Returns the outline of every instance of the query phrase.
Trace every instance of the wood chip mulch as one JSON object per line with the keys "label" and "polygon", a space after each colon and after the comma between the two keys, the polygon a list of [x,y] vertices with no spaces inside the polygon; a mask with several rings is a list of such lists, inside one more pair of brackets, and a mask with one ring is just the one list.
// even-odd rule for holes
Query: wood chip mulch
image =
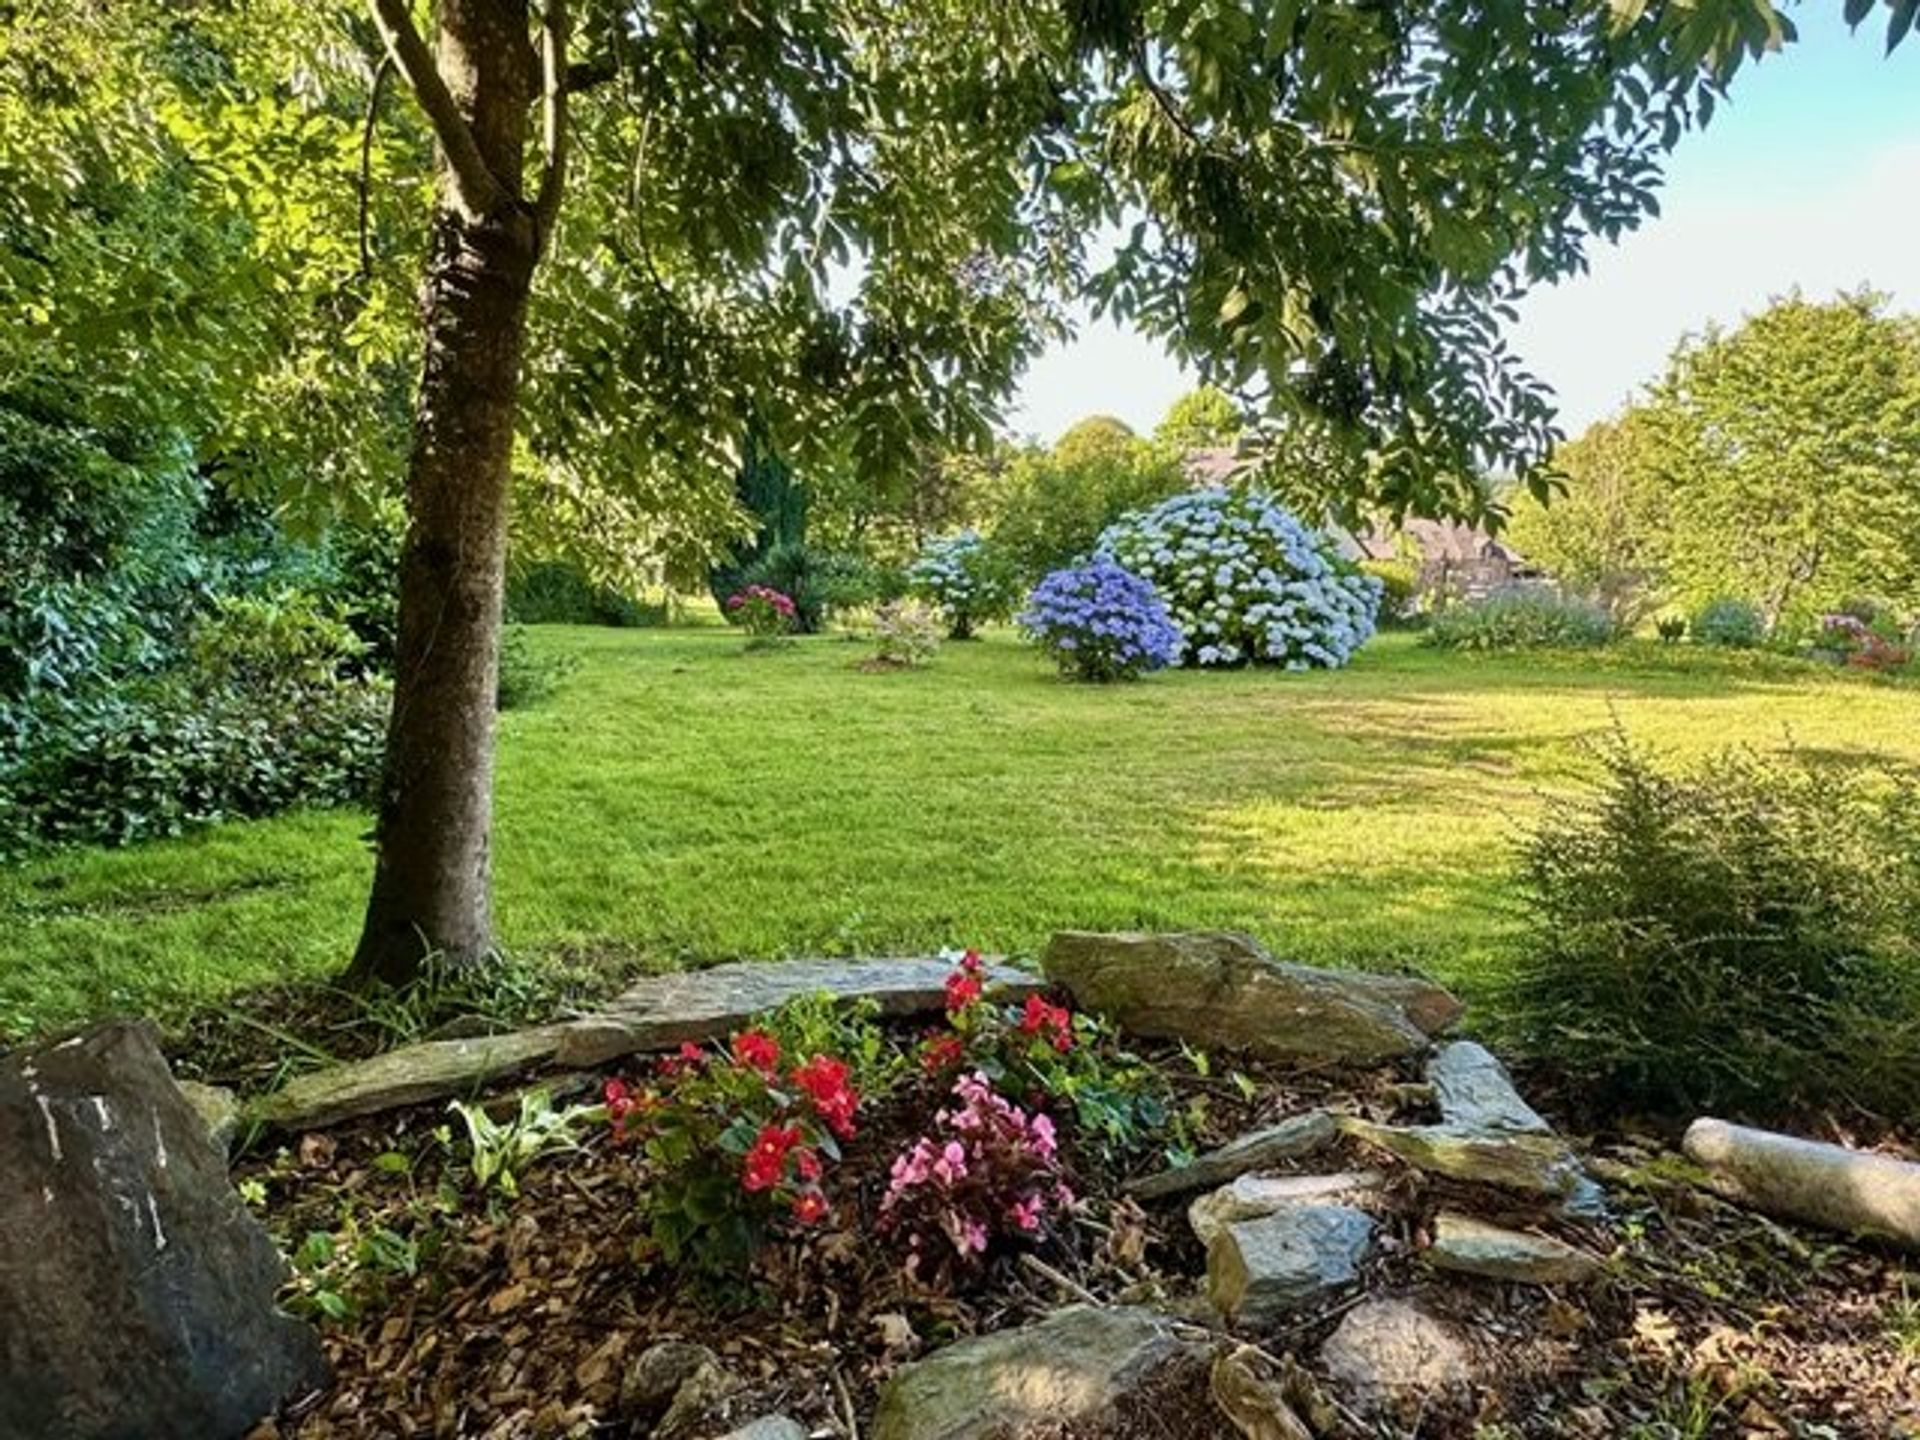
{"label": "wood chip mulch", "polygon": [[[635,1260],[642,1238],[634,1157],[596,1137],[586,1151],[537,1166],[512,1202],[460,1188],[457,1155],[433,1135],[450,1117],[432,1108],[381,1116],[242,1161],[235,1178],[265,1186],[267,1225],[291,1253],[309,1232],[393,1232],[417,1246],[416,1273],[366,1274],[355,1315],[322,1326],[337,1383],[261,1433],[296,1440],[395,1437],[490,1440],[649,1436],[655,1417],[622,1412],[621,1382],[633,1360],[653,1342],[678,1337],[711,1347],[736,1382],[685,1435],[710,1437],[764,1413],[786,1412],[819,1436],[865,1436],[878,1388],[898,1366],[963,1336],[1017,1326],[1088,1293],[1102,1302],[1152,1301],[1201,1321],[1204,1255],[1185,1223],[1185,1198],[1144,1208],[1119,1194],[1123,1178],[1157,1167],[1151,1154],[1110,1165],[1065,1126],[1062,1140],[1082,1198],[1072,1224],[1029,1261],[998,1259],[964,1295],[936,1296],[911,1287],[873,1224],[890,1160],[930,1116],[939,1095],[919,1085],[872,1113],[828,1185],[836,1210],[825,1226],[769,1245],[750,1285],[722,1296]],[[1537,1212],[1481,1189],[1432,1182],[1404,1169],[1375,1203],[1382,1241],[1361,1292],[1258,1339],[1268,1354],[1311,1364],[1319,1343],[1358,1298],[1404,1294],[1456,1323],[1473,1348],[1484,1383],[1473,1414],[1432,1415],[1376,1432],[1343,1412],[1328,1436],[1394,1435],[1659,1440],[1705,1437],[1920,1437],[1920,1269],[1892,1253],[1773,1223],[1706,1195],[1656,1139],[1603,1132],[1584,1146],[1608,1191],[1613,1223],[1603,1231],[1544,1225]],[[1438,1276],[1419,1259],[1434,1212],[1465,1207],[1495,1222],[1548,1230],[1615,1255],[1606,1279],[1582,1292]],[[1337,1074],[1254,1067],[1255,1095],[1161,1057],[1205,1143],[1314,1106],[1417,1121],[1401,1073]],[[1198,1440],[1237,1435],[1207,1398],[1204,1366],[1162,1376],[1155,1394],[1099,1433],[1117,1440]],[[1315,1171],[1380,1163],[1377,1156],[1334,1151],[1298,1168]]]}

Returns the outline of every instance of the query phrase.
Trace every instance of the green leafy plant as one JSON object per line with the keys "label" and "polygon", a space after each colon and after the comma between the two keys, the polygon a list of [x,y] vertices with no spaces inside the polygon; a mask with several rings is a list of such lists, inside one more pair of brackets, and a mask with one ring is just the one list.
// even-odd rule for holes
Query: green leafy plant
{"label": "green leafy plant", "polygon": [[496,705],[501,712],[537,705],[551,696],[577,667],[577,659],[545,647],[536,647],[529,639],[523,626],[511,625],[503,631],[496,688]]}
{"label": "green leafy plant", "polygon": [[385,1225],[367,1225],[349,1211],[335,1231],[310,1231],[289,1256],[290,1279],[282,1300],[293,1313],[337,1323],[350,1323],[366,1312],[386,1305],[398,1287],[417,1278],[437,1257],[444,1244],[444,1234],[436,1225],[424,1224],[411,1234]]}
{"label": "green leafy plant", "polygon": [[1591,602],[1542,590],[1516,588],[1438,611],[1421,637],[1421,644],[1444,649],[1484,652],[1549,648],[1591,648],[1609,644],[1617,634],[1614,621],[1604,608]]}
{"label": "green leafy plant", "polygon": [[830,1210],[821,1184],[828,1164],[839,1160],[839,1143],[852,1138],[861,1098],[846,1061],[830,1054],[813,1054],[793,1063],[774,1035],[756,1028],[736,1035],[727,1051],[711,1053],[691,1043],[658,1064],[650,1082],[636,1088],[617,1078],[606,1082],[606,1109],[617,1142],[638,1142],[646,1181],[642,1195],[652,1248],[664,1260],[715,1278],[738,1277],[778,1222],[811,1226]]}
{"label": "green leafy plant", "polygon": [[1730,751],[1691,771],[1669,771],[1617,733],[1597,748],[1602,775],[1590,793],[1553,802],[1525,845],[1519,871],[1528,933],[1507,1003],[1509,1016],[1526,1046],[1619,1099],[1686,1110],[1723,1105],[1774,1112],[1793,1104],[1852,1104],[1899,1119],[1920,1115],[1911,1079],[1920,1072],[1920,800],[1911,777],[1811,762],[1792,754],[1770,759]]}
{"label": "green leafy plant", "polygon": [[468,1139],[468,1166],[476,1190],[495,1190],[509,1198],[517,1197],[521,1178],[537,1162],[555,1155],[580,1150],[583,1135],[606,1121],[607,1111],[603,1105],[577,1105],[556,1109],[550,1091],[535,1088],[523,1094],[517,1112],[508,1121],[495,1121],[482,1105],[454,1101],[448,1108],[463,1121]]}
{"label": "green leafy plant", "polygon": [[1690,632],[1695,643],[1719,648],[1750,649],[1764,645],[1767,633],[1766,621],[1758,606],[1748,601],[1731,597],[1722,597],[1709,602],[1696,612],[1690,621]]}
{"label": "green leafy plant", "polygon": [[1399,560],[1366,560],[1358,565],[1360,572],[1378,581],[1381,588],[1379,618],[1381,625],[1405,624],[1417,617],[1419,598],[1419,570],[1413,563]]}

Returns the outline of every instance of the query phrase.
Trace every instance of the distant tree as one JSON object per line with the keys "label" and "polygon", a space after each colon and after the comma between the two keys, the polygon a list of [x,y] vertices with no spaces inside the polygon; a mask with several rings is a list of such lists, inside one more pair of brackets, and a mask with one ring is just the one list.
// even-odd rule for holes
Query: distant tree
{"label": "distant tree", "polygon": [[1228,394],[1212,386],[1202,386],[1176,399],[1154,431],[1154,441],[1178,453],[1232,445],[1246,427],[1239,408]]}
{"label": "distant tree", "polygon": [[1136,436],[1127,426],[1107,416],[1081,421],[1063,434],[1049,451],[1032,450],[1016,455],[1000,482],[996,519],[990,537],[994,548],[1019,582],[1029,586],[1047,572],[1088,554],[1102,531],[1127,512],[1148,506],[1187,486],[1178,452]]}
{"label": "distant tree", "polygon": [[1683,343],[1643,410],[1641,430],[1652,440],[1652,463],[1665,499],[1648,498],[1638,530],[1660,546],[1673,598],[1691,604],[1725,594],[1757,602],[1770,627],[1797,622],[1859,594],[1877,594],[1907,608],[1920,608],[1920,321],[1887,313],[1885,297],[1861,292],[1823,304],[1789,296],[1730,332],[1714,330]]}
{"label": "distant tree", "polygon": [[1667,534],[1671,496],[1658,471],[1645,412],[1630,408],[1614,419],[1598,422],[1576,439],[1557,448],[1554,461],[1564,475],[1564,489],[1548,503],[1525,493],[1514,503],[1506,537],[1521,554],[1571,590],[1591,596],[1605,606],[1617,622],[1630,626],[1657,602],[1667,579]]}

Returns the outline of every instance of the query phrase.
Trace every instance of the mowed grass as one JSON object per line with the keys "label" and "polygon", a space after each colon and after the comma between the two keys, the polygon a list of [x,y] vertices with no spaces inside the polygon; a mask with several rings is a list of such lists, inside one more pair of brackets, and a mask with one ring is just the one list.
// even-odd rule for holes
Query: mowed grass
{"label": "mowed grass", "polygon": [[[636,970],[803,953],[885,953],[959,944],[1030,953],[1056,928],[1238,927],[1305,961],[1422,970],[1474,994],[1513,953],[1512,848],[1546,793],[1572,786],[1590,767],[1582,743],[1617,720],[1637,740],[1686,755],[1737,743],[1920,763],[1920,690],[1791,661],[1639,646],[1596,655],[1470,657],[1420,650],[1408,636],[1383,636],[1341,673],[1171,673],[1119,688],[1066,684],[1008,634],[947,648],[924,672],[862,673],[864,647],[827,637],[752,656],[728,630],[618,631],[543,627],[534,643],[576,656],[580,667],[545,705],[502,720],[495,855],[498,935],[522,958],[589,958]],[[116,852],[67,852],[12,869],[0,880],[0,1027],[17,1033],[129,1008],[167,1015],[252,985],[337,971],[354,941],[370,865],[363,813],[304,813]]]}

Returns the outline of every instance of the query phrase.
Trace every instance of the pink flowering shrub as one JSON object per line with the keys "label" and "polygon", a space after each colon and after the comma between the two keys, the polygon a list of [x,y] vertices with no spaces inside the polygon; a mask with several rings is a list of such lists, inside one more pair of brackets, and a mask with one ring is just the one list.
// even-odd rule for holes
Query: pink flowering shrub
{"label": "pink flowering shrub", "polygon": [[1840,612],[1822,616],[1819,645],[1838,654],[1848,666],[1875,671],[1896,670],[1905,667],[1913,657],[1890,624],[1877,625],[1852,613]]}
{"label": "pink flowering shrub", "polygon": [[651,1082],[636,1088],[619,1079],[607,1080],[603,1097],[616,1144],[638,1143],[645,1159],[647,1185],[643,1199],[653,1246],[665,1260],[720,1274],[742,1270],[776,1222],[813,1225],[830,1212],[821,1184],[827,1165],[840,1159],[839,1143],[854,1137],[860,1100],[844,1061],[824,1053],[787,1065],[776,1036],[755,1028],[735,1036],[729,1050],[711,1054],[693,1044],[658,1062]]}
{"label": "pink flowering shrub", "polygon": [[728,597],[725,606],[727,613],[758,640],[772,640],[786,635],[795,627],[797,611],[794,601],[783,592],[764,585],[752,584]]}
{"label": "pink flowering shrub", "polygon": [[903,1244],[907,1273],[928,1284],[943,1285],[976,1266],[999,1243],[1031,1243],[1043,1236],[1053,1219],[1074,1202],[1057,1157],[1057,1139],[1052,1121],[1044,1113],[1031,1113],[995,1092],[984,1073],[963,1076],[952,1088],[959,1105],[937,1111],[933,1130],[917,1139],[894,1160],[880,1210],[880,1229]]}

